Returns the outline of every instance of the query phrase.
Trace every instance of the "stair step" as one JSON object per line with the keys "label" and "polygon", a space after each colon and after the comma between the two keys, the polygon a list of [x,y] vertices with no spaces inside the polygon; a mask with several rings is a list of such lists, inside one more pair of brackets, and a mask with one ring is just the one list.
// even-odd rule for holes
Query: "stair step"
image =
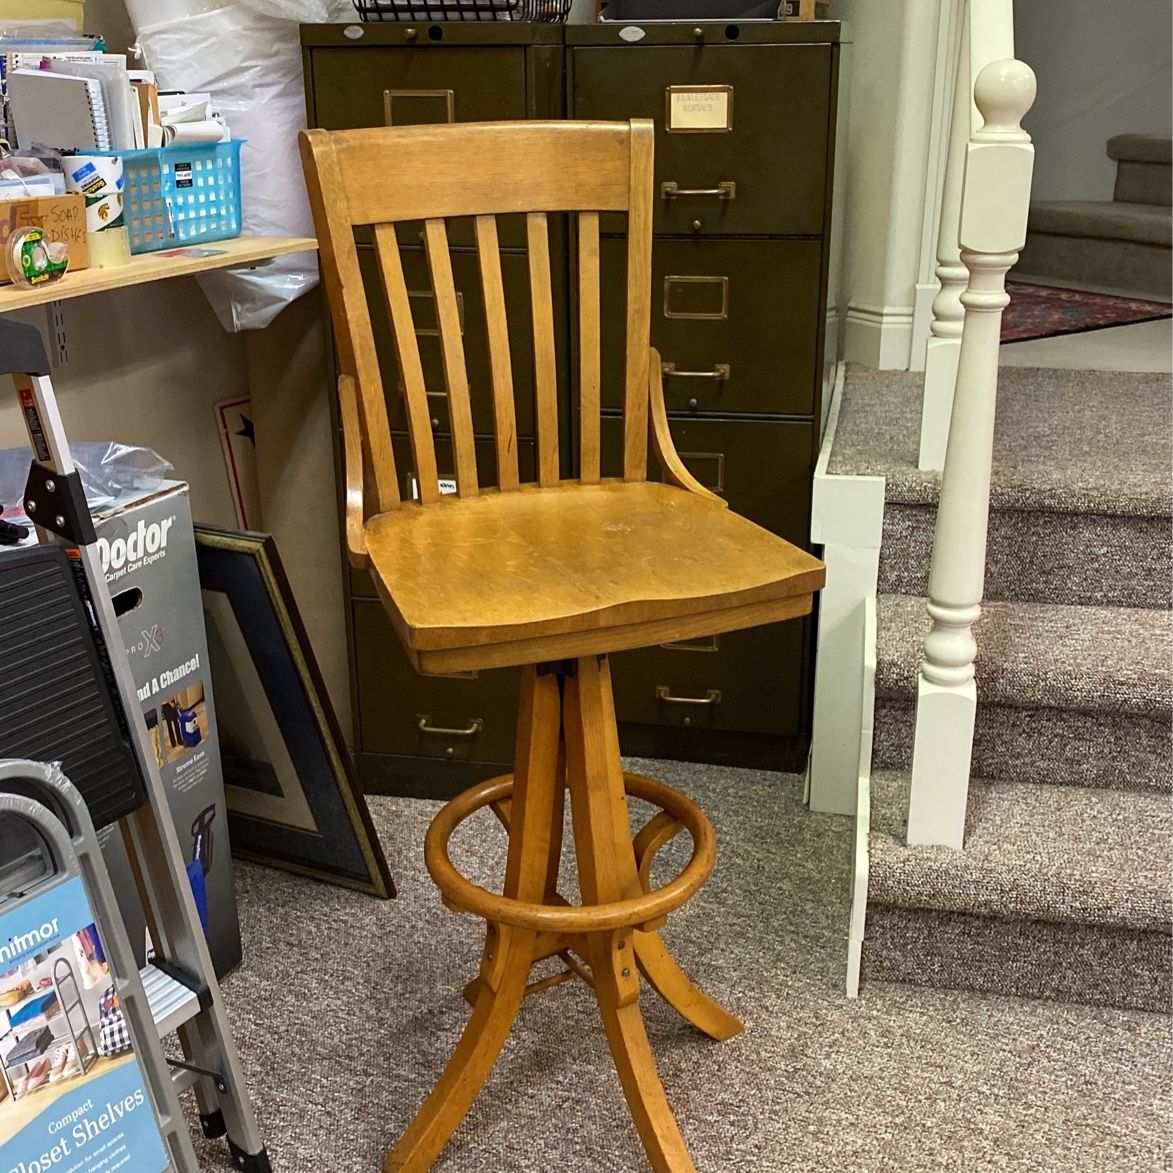
{"label": "stair step", "polygon": [[903,840],[908,777],[884,774],[872,778],[872,843],[870,857],[869,900],[889,906],[930,909],[996,918],[1065,921],[1173,933],[1170,859],[1173,854],[1173,809],[1165,796],[1008,782],[971,782],[965,850],[957,851],[941,847],[905,847]]}
{"label": "stair step", "polygon": [[1093,287],[1125,290],[1131,295],[1168,301],[1173,294],[1170,260],[1171,226],[1167,207],[1141,202],[1064,201],[1031,205],[1027,241],[1017,265],[1018,272]]}
{"label": "stair step", "polygon": [[1117,172],[1112,199],[1124,203],[1144,204],[1168,209],[1173,203],[1173,167],[1166,163],[1122,161],[1117,163]]}
{"label": "stair step", "polygon": [[[979,698],[972,759],[972,776],[1050,785],[1168,793],[1173,791],[1173,730],[1170,723],[1169,666],[1171,615],[1165,610],[1016,603],[987,603],[978,626],[976,676]],[[924,598],[886,595],[877,598],[877,663],[872,765],[877,772],[910,769],[921,644],[928,627]]]}
{"label": "stair step", "polygon": [[[1168,716],[1105,714],[1098,720],[1079,710],[1022,708],[978,703],[971,764],[972,776],[1001,780],[1022,780],[1037,784],[1090,787],[1167,794],[1173,793],[1173,737]],[[875,705],[872,762],[874,770],[908,771],[911,767],[915,719],[915,697],[879,698]]]}
{"label": "stair step", "polygon": [[1006,997],[1043,999],[1167,1014],[1173,994],[1169,979],[1170,939],[1166,933],[1112,928],[1098,925],[1030,920],[999,920],[979,916],[880,906],[869,909],[862,961],[862,980],[980,992]]}
{"label": "stair step", "polygon": [[[1166,375],[1003,367],[1000,374],[986,577],[986,598],[1110,606],[1167,608],[1173,601],[1173,551],[1168,540],[1173,503],[1168,467],[1173,463],[1173,418]],[[941,476],[916,469],[923,375],[914,372],[869,370],[849,365],[829,472],[886,477],[886,500],[879,586],[883,593],[922,594],[926,591]]]}
{"label": "stair step", "polygon": [[1117,135],[1109,139],[1106,145],[1106,152],[1110,158],[1117,161],[1162,164],[1166,166],[1173,165],[1173,137],[1129,133]]}
{"label": "stair step", "polygon": [[1032,203],[1028,223],[1028,250],[1030,234],[1035,233],[1081,238],[1130,242],[1168,248],[1173,247],[1173,225],[1167,212],[1158,206],[1110,201],[1054,201]]}
{"label": "stair step", "polygon": [[[1167,374],[1002,367],[999,376],[991,492],[992,508],[1173,518],[1173,488],[1168,471],[1173,459],[1173,414]],[[887,500],[910,504],[937,504],[941,474],[917,470],[923,372],[873,371],[850,363],[828,473],[885,476]]]}
{"label": "stair step", "polygon": [[[1167,608],[1173,605],[1173,548],[1169,543],[1170,522],[1167,517],[1115,516],[1080,512],[1062,513],[994,508],[989,517],[986,559],[985,599],[1133,608]],[[926,595],[936,520],[936,507],[888,502],[885,508],[879,572],[879,590],[885,594]],[[1120,566],[1129,567],[1126,574],[1119,573]]]}
{"label": "stair step", "polygon": [[1173,844],[1173,812],[1164,796],[1011,783],[972,783],[965,851],[903,845],[903,819],[907,806],[907,776],[879,775],[873,778],[868,911],[863,959],[864,980],[881,980],[1168,1012],[1173,994],[1168,961],[1173,917],[1170,895],[1170,849]]}
{"label": "stair step", "polygon": [[[974,632],[979,650],[975,668],[978,691],[984,705],[1166,716],[1173,712],[1169,676],[1173,614],[1165,610],[1109,607],[1086,607],[1039,603],[986,602]],[[925,598],[884,594],[877,599],[877,696],[915,697],[924,636],[929,628]]]}

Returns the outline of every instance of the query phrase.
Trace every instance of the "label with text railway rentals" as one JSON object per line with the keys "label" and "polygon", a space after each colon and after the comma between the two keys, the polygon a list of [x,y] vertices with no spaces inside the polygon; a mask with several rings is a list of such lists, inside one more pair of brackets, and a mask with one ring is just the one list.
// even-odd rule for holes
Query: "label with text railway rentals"
{"label": "label with text railway rentals", "polygon": [[164,1173],[169,1163],[123,1016],[113,992],[113,981],[81,878],[74,877],[0,913],[0,1061],[4,1068],[4,1098],[0,1102],[0,1173]]}

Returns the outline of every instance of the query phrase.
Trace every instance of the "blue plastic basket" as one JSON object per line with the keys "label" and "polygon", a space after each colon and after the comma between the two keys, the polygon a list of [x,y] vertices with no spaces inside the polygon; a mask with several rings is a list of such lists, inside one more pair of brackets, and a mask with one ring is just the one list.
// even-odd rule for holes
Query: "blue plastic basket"
{"label": "blue plastic basket", "polygon": [[132,255],[196,243],[224,240],[239,236],[242,230],[240,168],[240,153],[244,140],[232,140],[224,143],[105,152],[120,155],[124,161],[124,205]]}

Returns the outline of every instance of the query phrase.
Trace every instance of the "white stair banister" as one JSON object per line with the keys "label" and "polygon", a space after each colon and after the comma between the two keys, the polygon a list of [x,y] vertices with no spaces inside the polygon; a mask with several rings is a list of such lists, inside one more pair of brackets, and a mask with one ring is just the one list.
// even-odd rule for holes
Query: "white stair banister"
{"label": "white stair banister", "polygon": [[961,0],[952,116],[949,131],[938,228],[936,277],[941,285],[932,305],[932,320],[925,358],[922,416],[918,466],[922,470],[943,470],[958,367],[963,318],[961,295],[967,284],[968,272],[960,253],[959,232],[963,175],[968,147],[982,120],[973,100],[974,80],[988,64],[1013,58],[1013,0]]}
{"label": "white stair banister", "polygon": [[971,133],[972,83],[970,69],[968,11],[961,13],[952,116],[949,130],[938,233],[936,276],[941,285],[932,303],[932,319],[925,360],[921,434],[918,465],[922,469],[941,470],[943,464],[957,371],[964,313],[960,298],[968,280],[968,272],[960,257],[959,226],[965,153]]}
{"label": "white stair banister", "polygon": [[1001,319],[1006,304],[1005,279],[1025,241],[1034,149],[1020,122],[1035,98],[1035,76],[1027,65],[1011,58],[986,65],[977,77],[973,95],[984,121],[967,146],[960,215],[960,255],[970,277],[961,301],[965,314],[930,570],[928,612],[933,625],[925,640],[919,679],[907,842],[962,847],[977,697],[973,671],[977,648],[972,629],[979,616],[983,595]]}

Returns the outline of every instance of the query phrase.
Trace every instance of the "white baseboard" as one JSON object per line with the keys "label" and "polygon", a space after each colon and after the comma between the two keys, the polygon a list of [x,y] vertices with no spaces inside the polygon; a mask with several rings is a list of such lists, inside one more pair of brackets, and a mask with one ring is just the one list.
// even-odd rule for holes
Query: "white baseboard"
{"label": "white baseboard", "polygon": [[848,305],[845,316],[844,333],[844,357],[848,361],[879,369],[908,369],[911,350],[913,319],[913,308],[909,306],[877,305],[852,301]]}
{"label": "white baseboard", "polygon": [[910,347],[910,360],[909,369],[920,371],[925,369],[927,343],[931,333],[932,315],[932,304],[940,287],[937,281],[929,283],[918,283],[915,288]]}

